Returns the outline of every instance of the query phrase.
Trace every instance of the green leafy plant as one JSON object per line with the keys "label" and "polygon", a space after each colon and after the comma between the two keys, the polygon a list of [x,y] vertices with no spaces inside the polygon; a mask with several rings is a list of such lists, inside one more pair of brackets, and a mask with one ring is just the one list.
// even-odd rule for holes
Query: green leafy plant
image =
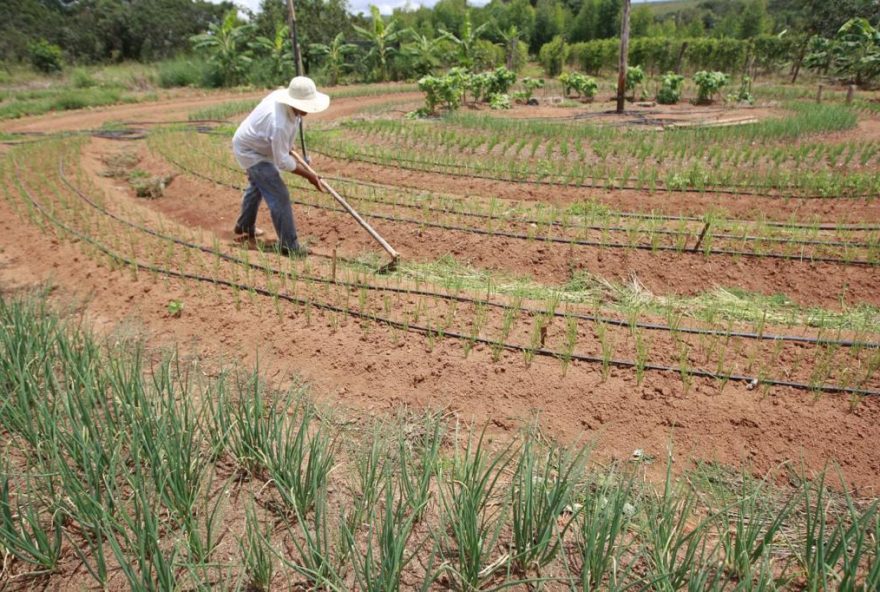
{"label": "green leafy plant", "polygon": [[166,309],[168,314],[168,315],[175,318],[179,318],[182,314],[184,309],[184,305],[182,301],[178,300],[172,300],[168,302]]}
{"label": "green leafy plant", "polygon": [[737,92],[729,96],[728,100],[739,103],[753,104],[755,99],[751,91],[752,87],[752,79],[747,75],[743,75],[740,86]]}
{"label": "green leafy plant", "polygon": [[355,31],[370,47],[367,53],[364,57],[364,61],[370,65],[379,81],[388,81],[388,66],[390,59],[398,52],[397,45],[404,32],[400,27],[398,21],[393,19],[386,24],[379,10],[375,5],[370,5],[371,23],[369,28],[352,25]]}
{"label": "green leafy plant", "polygon": [[237,9],[229,10],[221,24],[210,24],[208,32],[191,37],[191,41],[194,49],[207,55],[209,63],[214,67],[218,83],[223,86],[232,86],[243,83],[247,76],[248,69],[253,62],[253,58],[249,47],[255,29],[254,25],[242,23],[239,19]]}
{"label": "green leafy plant", "polygon": [[522,81],[523,90],[514,92],[513,97],[516,102],[527,104],[531,101],[535,90],[544,86],[544,79],[533,79],[525,76]]}
{"label": "green leafy plant", "polygon": [[677,104],[680,100],[684,82],[684,77],[673,72],[669,72],[661,78],[661,85],[657,92],[656,99],[659,104]]}
{"label": "green leafy plant", "polygon": [[712,102],[714,98],[729,81],[729,77],[722,72],[717,72],[700,71],[694,74],[693,79],[698,89],[698,96],[696,100],[696,104],[708,104]]}
{"label": "green leafy plant", "polygon": [[337,84],[341,76],[346,70],[348,57],[357,50],[357,46],[346,42],[343,32],[339,32],[329,44],[314,44],[310,45],[310,49],[313,54],[322,57],[322,65],[328,76],[328,82],[331,86]]}
{"label": "green leafy plant", "polygon": [[634,100],[636,88],[645,81],[646,75],[642,67],[637,65],[638,66],[628,66],[627,68],[625,80],[625,90],[630,94],[630,98]]}
{"label": "green leafy plant", "polygon": [[509,95],[505,94],[494,94],[489,97],[489,105],[491,109],[497,110],[510,109],[512,105],[511,104],[511,100]]}
{"label": "green leafy plant", "polygon": [[574,90],[575,94],[585,100],[592,100],[598,92],[598,84],[594,78],[585,75],[578,72],[565,72],[558,77],[563,87],[564,96],[568,96],[570,91]]}
{"label": "green leafy plant", "polygon": [[53,73],[60,72],[63,68],[62,49],[57,45],[50,43],[46,39],[41,39],[33,42],[28,45],[28,57],[33,67],[42,72],[47,73]]}

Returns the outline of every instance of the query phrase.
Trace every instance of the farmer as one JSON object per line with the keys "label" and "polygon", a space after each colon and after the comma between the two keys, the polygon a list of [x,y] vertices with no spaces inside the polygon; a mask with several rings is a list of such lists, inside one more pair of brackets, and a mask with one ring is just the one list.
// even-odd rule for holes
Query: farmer
{"label": "farmer", "polygon": [[243,194],[240,214],[233,233],[251,238],[263,233],[255,225],[261,197],[266,201],[277,236],[277,245],[280,252],[287,255],[304,256],[309,253],[298,241],[288,190],[280,175],[280,170],[294,173],[306,179],[320,191],[320,183],[317,176],[297,164],[290,154],[302,118],[308,114],[324,111],[329,105],[329,95],[317,92],[315,84],[310,78],[298,76],[292,79],[288,87],[277,90],[265,97],[240,125],[233,138],[233,151],[239,165],[247,171],[249,184]]}

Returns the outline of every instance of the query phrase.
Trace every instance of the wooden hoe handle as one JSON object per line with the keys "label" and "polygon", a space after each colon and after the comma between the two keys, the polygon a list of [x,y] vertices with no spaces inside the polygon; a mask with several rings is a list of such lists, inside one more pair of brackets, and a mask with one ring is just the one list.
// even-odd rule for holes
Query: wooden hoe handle
{"label": "wooden hoe handle", "polygon": [[359,214],[355,209],[322,178],[318,175],[302,157],[294,151],[290,151],[291,156],[297,161],[297,165],[302,167],[313,174],[317,177],[322,188],[332,195],[336,201],[340,203],[343,207],[370,235],[392,258],[392,264],[395,264],[400,257],[399,253]]}

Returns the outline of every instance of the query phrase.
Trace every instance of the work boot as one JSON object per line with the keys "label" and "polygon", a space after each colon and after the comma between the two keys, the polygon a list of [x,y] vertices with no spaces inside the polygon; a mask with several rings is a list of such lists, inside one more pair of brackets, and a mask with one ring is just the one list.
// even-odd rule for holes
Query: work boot
{"label": "work boot", "polygon": [[244,235],[246,234],[248,238],[252,239],[258,236],[262,236],[265,234],[263,230],[256,227],[253,227],[247,230],[237,224],[234,228],[234,235]]}
{"label": "work boot", "polygon": [[303,258],[307,257],[310,253],[308,248],[297,243],[294,247],[279,246],[279,252],[283,255],[288,256],[294,258]]}

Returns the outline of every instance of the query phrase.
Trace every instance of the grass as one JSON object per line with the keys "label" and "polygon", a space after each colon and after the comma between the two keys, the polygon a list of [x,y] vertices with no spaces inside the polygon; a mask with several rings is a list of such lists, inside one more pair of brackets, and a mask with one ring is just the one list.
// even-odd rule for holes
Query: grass
{"label": "grass", "polygon": [[[580,589],[720,589],[748,581],[767,590],[798,579],[817,591],[832,586],[867,592],[878,584],[877,500],[856,500],[829,487],[823,477],[789,486],[714,466],[698,465],[679,476],[670,470],[659,489],[643,480],[638,465],[616,464],[605,468],[587,462],[586,449],[544,440],[534,431],[496,441],[487,431],[416,415],[366,420],[322,412],[299,384],[287,392],[267,388],[258,373],[232,368],[213,379],[200,379],[175,356],[156,357],[135,340],[112,344],[91,333],[79,319],[58,315],[41,296],[0,299],[0,362],[6,397],[0,406],[4,448],[0,494],[0,542],[8,553],[6,572],[24,584],[59,580],[71,562],[82,562],[94,585],[142,590],[206,587],[219,578],[258,591],[303,579],[328,589],[396,590],[452,582],[460,588],[560,585]],[[301,485],[309,501],[287,508],[272,458],[301,468]],[[345,508],[367,496],[374,510],[353,515]],[[312,472],[308,463],[333,470]]]}
{"label": "grass", "polygon": [[57,88],[41,90],[15,91],[0,91],[0,119],[11,119],[34,115],[40,115],[52,111],[64,111],[117,104],[138,102],[149,98],[142,95],[131,94],[117,88],[88,87],[90,88]]}

